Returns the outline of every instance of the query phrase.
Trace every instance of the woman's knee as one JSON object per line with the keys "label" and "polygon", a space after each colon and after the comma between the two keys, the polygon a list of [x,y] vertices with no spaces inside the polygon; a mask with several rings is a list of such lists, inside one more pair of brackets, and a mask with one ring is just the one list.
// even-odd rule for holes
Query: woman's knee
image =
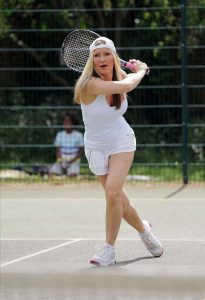
{"label": "woman's knee", "polygon": [[116,189],[112,187],[105,187],[105,192],[106,198],[110,205],[113,206],[118,205],[122,205],[122,195],[121,191],[119,191]]}

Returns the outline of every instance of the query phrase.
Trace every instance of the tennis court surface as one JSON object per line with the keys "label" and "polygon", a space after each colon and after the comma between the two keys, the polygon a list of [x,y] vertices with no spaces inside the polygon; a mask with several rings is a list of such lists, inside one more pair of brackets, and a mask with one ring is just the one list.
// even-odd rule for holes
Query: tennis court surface
{"label": "tennis court surface", "polygon": [[118,299],[182,299],[205,300],[205,184],[191,184],[185,187],[179,184],[157,185],[146,184],[142,185],[127,184],[127,191],[131,201],[138,211],[143,219],[147,219],[152,223],[154,231],[163,243],[165,252],[161,258],[154,258],[149,254],[140,240],[136,231],[123,222],[116,246],[117,265],[111,267],[101,268],[90,265],[88,260],[100,247],[104,239],[104,215],[105,211],[103,190],[96,184],[79,184],[55,186],[49,185],[30,186],[16,185],[2,185],[1,190],[1,300],[8,300],[18,299],[22,300],[45,299]]}

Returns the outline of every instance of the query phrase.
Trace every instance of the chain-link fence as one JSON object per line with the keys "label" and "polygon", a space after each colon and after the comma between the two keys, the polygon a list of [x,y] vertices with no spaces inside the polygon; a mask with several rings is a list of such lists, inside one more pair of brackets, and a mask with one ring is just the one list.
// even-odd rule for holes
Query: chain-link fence
{"label": "chain-link fence", "polygon": [[[80,108],[73,103],[73,87],[78,75],[65,67],[60,55],[60,49],[63,40],[68,33],[77,28],[87,28],[114,40],[119,54],[123,59],[138,58],[146,62],[150,66],[151,72],[143,81],[138,88],[129,94],[129,107],[125,116],[136,133],[137,149],[133,165],[128,178],[139,180],[170,181],[183,180],[184,184],[190,181],[203,181],[205,177],[205,125],[204,121],[205,109],[205,60],[204,56],[205,42],[205,4],[200,6],[187,5],[183,0],[180,5],[159,7],[108,8],[71,9],[67,8],[55,9],[28,8],[24,9],[2,9],[0,13],[6,25],[0,30],[1,47],[0,52],[0,103],[1,119],[0,124],[1,146],[1,178],[5,180],[12,177],[20,176],[34,180],[39,177],[47,175],[49,167],[56,159],[54,140],[58,131],[62,129],[61,114],[66,111],[75,112],[80,123],[74,127],[78,130],[84,132]],[[84,155],[81,160],[81,168],[80,173],[83,178],[91,176]]]}

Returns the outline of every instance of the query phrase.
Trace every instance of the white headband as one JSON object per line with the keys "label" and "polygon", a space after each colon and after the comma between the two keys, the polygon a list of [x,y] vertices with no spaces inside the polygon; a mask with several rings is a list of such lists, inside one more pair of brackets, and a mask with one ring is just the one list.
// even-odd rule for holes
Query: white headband
{"label": "white headband", "polygon": [[90,46],[89,48],[90,52],[90,53],[95,50],[97,49],[104,48],[108,48],[115,52],[116,52],[116,49],[114,45],[113,41],[108,38],[104,37],[100,37],[93,41],[93,42]]}

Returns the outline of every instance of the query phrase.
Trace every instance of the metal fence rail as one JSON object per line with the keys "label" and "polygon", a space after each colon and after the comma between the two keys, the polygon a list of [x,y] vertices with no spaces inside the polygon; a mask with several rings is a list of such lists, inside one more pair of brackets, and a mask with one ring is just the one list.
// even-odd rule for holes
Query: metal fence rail
{"label": "metal fence rail", "polygon": [[[205,6],[187,5],[185,1],[181,1],[181,5],[166,7],[149,7],[97,9],[5,9],[0,11],[4,16],[11,12],[13,16],[25,20],[14,25],[11,20],[11,27],[0,29],[1,46],[0,51],[0,111],[1,161],[0,166],[1,172],[11,169],[31,170],[32,166],[49,165],[55,161],[55,152],[53,141],[56,134],[62,127],[60,117],[62,112],[69,110],[75,111],[81,123],[75,128],[83,132],[83,125],[79,106],[73,105],[73,87],[78,75],[66,68],[60,56],[60,48],[64,37],[75,28],[58,24],[52,21],[62,14],[66,14],[75,20],[76,28],[80,28],[79,19],[88,24],[87,28],[109,37],[115,41],[119,54],[123,58],[139,57],[150,64],[151,73],[136,90],[129,94],[129,107],[125,116],[135,131],[137,140],[137,150],[133,166],[130,172],[131,178],[140,178],[141,175],[152,180],[181,180],[185,183],[192,181],[203,181],[205,177],[205,125],[204,121],[205,109],[205,60],[204,56],[205,42],[205,24],[202,19],[190,17],[191,14],[205,15]],[[149,12],[150,18],[154,20],[156,14],[162,14],[158,24],[138,24],[144,17],[145,12]],[[163,19],[165,11],[178,17],[178,24],[165,26]],[[98,25],[93,21],[100,13],[103,18],[116,20],[113,24],[100,21]],[[82,162],[81,175],[91,176],[84,156]],[[43,18],[47,18],[50,27],[38,28],[38,24]],[[35,13],[36,28],[32,28],[28,17]],[[130,21],[124,22],[124,13],[130,14]],[[86,19],[89,12],[90,20]],[[91,22],[96,25],[91,28]]]}

